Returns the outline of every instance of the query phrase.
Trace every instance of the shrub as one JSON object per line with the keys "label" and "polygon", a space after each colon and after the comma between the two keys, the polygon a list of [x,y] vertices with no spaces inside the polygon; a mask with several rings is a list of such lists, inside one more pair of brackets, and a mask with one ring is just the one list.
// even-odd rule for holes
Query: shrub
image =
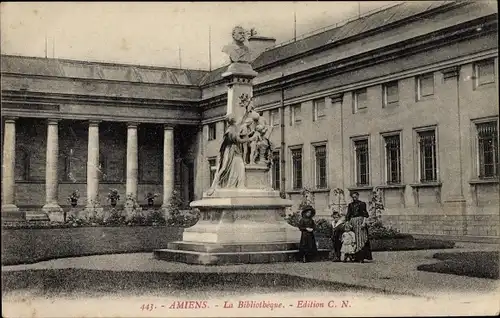
{"label": "shrub", "polygon": [[128,225],[137,226],[142,226],[147,225],[146,218],[142,213],[136,213],[132,215],[128,222]]}
{"label": "shrub", "polygon": [[285,218],[285,219],[289,225],[290,224],[291,226],[298,227],[300,219],[301,219],[301,213],[297,211],[296,211],[287,215]]}
{"label": "shrub", "polygon": [[193,226],[197,223],[200,218],[200,214],[199,210],[195,209],[191,210],[179,210],[170,213],[167,222],[168,225],[173,226],[187,228]]}
{"label": "shrub", "polygon": [[298,211],[293,212],[286,215],[285,219],[287,223],[295,227],[298,227],[299,222],[301,218],[301,212],[304,207],[308,205],[313,206],[314,206],[314,199],[311,192],[308,188],[303,188],[301,192],[302,197],[299,206]]}
{"label": "shrub", "polygon": [[379,188],[374,188],[369,202],[368,203],[368,210],[370,218],[376,221],[381,221],[382,214],[385,208],[383,203],[381,191]]}
{"label": "shrub", "polygon": [[316,220],[316,227],[315,232],[320,235],[330,237],[332,234],[332,228],[331,223],[327,220],[323,218]]}
{"label": "shrub", "polygon": [[130,225],[144,225],[145,223],[145,218],[142,212],[143,212],[142,208],[132,194],[128,194],[127,197],[125,205],[125,209],[127,216],[127,224]]}
{"label": "shrub", "polygon": [[396,229],[389,227],[384,226],[381,221],[374,221],[376,222],[369,223],[368,228],[369,238],[372,239],[384,239],[407,238],[412,238],[412,236],[408,234],[403,234],[401,233]]}
{"label": "shrub", "polygon": [[166,225],[166,221],[162,210],[154,209],[150,210],[148,210],[146,217],[146,224],[151,225]]}
{"label": "shrub", "polygon": [[125,224],[125,220],[126,218],[121,211],[117,210],[116,208],[112,208],[109,216],[106,220],[105,218],[105,223],[106,225],[115,226],[123,225]]}
{"label": "shrub", "polygon": [[185,205],[180,194],[178,190],[174,190],[170,199],[169,204],[168,210],[169,214],[166,223],[171,226],[181,227],[185,228],[193,226],[197,223],[200,218],[200,214],[199,210],[181,210]]}

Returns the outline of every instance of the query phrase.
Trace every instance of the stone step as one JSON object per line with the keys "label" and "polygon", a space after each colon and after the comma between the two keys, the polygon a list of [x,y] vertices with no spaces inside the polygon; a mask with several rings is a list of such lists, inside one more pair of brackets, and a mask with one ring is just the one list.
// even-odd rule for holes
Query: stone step
{"label": "stone step", "polygon": [[204,253],[224,253],[247,252],[260,252],[279,251],[298,250],[298,243],[292,242],[282,242],[259,244],[254,243],[242,244],[229,244],[207,243],[179,241],[168,243],[167,249],[176,250],[190,251]]}
{"label": "stone step", "polygon": [[[238,252],[216,253],[208,253],[185,250],[165,249],[158,249],[160,250],[155,250],[153,254],[155,259],[167,261],[198,265],[219,265],[242,264],[251,264],[285,262],[290,262],[301,261],[298,259],[299,253],[298,249],[280,251],[282,250],[254,252]],[[315,260],[321,260],[328,259],[330,251],[325,249],[320,249]]]}

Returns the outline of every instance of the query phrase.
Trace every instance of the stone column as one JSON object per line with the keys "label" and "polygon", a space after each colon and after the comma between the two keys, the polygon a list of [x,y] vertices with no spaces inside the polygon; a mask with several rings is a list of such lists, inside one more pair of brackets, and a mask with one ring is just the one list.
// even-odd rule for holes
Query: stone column
{"label": "stone column", "polygon": [[100,203],[98,200],[99,176],[99,125],[100,121],[89,121],[88,134],[88,148],[87,171],[87,210],[90,210],[90,212],[95,213],[94,208],[99,207]]}
{"label": "stone column", "polygon": [[58,119],[48,119],[47,132],[46,159],[46,204],[41,208],[47,215],[51,221],[59,222],[63,222],[63,211],[58,202],[58,160],[59,154],[58,131]]}
{"label": "stone column", "polygon": [[137,133],[138,123],[127,123],[127,146],[126,181],[126,195],[132,194],[133,197],[137,199],[138,168],[138,138]]}
{"label": "stone column", "polygon": [[221,75],[227,82],[228,89],[227,98],[227,110],[226,115],[232,114],[239,123],[245,113],[246,109],[242,103],[242,99],[251,98],[253,97],[253,88],[252,79],[257,76],[257,72],[255,72],[249,64],[237,63],[232,63],[228,68],[226,72]]}
{"label": "stone column", "polygon": [[169,205],[172,193],[174,189],[175,172],[174,165],[175,167],[174,148],[174,131],[172,126],[164,125],[164,138],[163,161],[163,204],[162,206],[164,210],[167,210]]}
{"label": "stone column", "polygon": [[2,203],[1,212],[2,220],[20,220],[24,219],[24,214],[20,212],[15,203],[15,140],[16,142],[15,122],[16,118],[5,118],[4,131],[3,154],[2,177]]}

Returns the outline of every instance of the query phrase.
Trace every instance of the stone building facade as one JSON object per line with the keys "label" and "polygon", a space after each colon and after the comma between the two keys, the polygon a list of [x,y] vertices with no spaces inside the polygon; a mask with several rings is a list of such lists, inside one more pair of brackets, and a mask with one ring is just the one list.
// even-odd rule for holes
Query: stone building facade
{"label": "stone building facade", "polygon": [[[271,136],[275,154],[270,176],[273,186],[298,204],[301,189],[306,187],[312,190],[319,215],[328,216],[328,204],[335,200],[334,188],[358,192],[367,201],[373,188],[381,189],[385,205],[384,221],[404,232],[466,236],[498,237],[500,233],[498,166],[498,17],[495,2],[450,2],[402,3],[295,42],[268,48],[273,40],[260,37],[249,40],[258,51],[251,66],[260,74],[254,81],[254,100],[258,110],[264,113],[273,129]],[[27,211],[35,211],[50,203],[64,207],[67,194],[77,187],[88,201],[99,194],[101,201],[110,187],[123,193],[134,192],[141,202],[143,193],[150,191],[164,194],[158,204],[166,203],[173,188],[178,187],[187,202],[197,198],[209,187],[217,161],[217,152],[223,135],[227,85],[221,77],[226,67],[209,72],[37,58],[2,56],[3,181],[2,213],[14,205]]]}

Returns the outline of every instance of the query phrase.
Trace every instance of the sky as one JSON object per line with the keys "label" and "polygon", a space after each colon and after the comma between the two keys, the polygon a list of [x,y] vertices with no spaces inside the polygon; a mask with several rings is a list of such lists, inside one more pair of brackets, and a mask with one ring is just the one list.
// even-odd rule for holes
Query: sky
{"label": "sky", "polygon": [[0,12],[1,54],[45,57],[46,50],[48,57],[82,60],[209,70],[209,42],[211,42],[211,64],[214,69],[227,63],[227,56],[220,51],[222,47],[231,42],[231,30],[236,24],[248,29],[254,27],[259,35],[276,38],[277,44],[294,38],[294,10],[297,36],[325,27],[358,15],[358,9],[362,14],[380,7],[396,4],[390,1],[356,2],[298,2],[73,2],[1,2]]}

